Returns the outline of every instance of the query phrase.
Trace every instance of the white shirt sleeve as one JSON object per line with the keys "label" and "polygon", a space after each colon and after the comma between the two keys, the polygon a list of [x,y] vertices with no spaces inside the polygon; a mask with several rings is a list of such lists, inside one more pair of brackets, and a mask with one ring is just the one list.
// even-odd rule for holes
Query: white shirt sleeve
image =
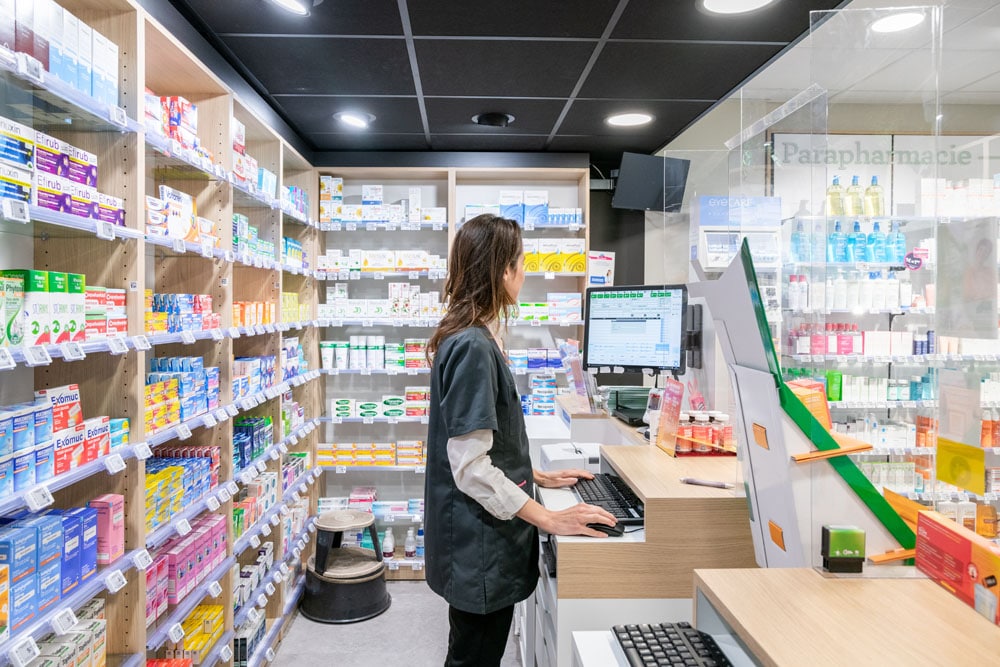
{"label": "white shirt sleeve", "polygon": [[503,474],[501,470],[493,465],[488,453],[493,445],[493,431],[486,429],[480,429],[461,436],[450,438],[447,443],[447,451],[450,465],[457,488],[479,503],[492,515],[501,520],[511,520],[529,499],[528,494]]}

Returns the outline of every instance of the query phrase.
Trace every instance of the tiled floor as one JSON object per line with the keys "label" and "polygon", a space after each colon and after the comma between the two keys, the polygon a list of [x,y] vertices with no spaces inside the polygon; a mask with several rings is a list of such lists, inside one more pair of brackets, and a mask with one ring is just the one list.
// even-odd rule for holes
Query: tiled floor
{"label": "tiled floor", "polygon": [[[280,667],[295,665],[334,665],[338,667],[371,667],[382,665],[403,664],[418,667],[443,665],[447,647],[448,623],[446,602],[431,591],[424,582],[389,582],[388,588],[393,604],[384,614],[365,622],[346,625],[330,625],[315,623],[298,614],[279,649],[273,665]],[[502,667],[516,667],[520,665],[515,640],[510,637]]]}

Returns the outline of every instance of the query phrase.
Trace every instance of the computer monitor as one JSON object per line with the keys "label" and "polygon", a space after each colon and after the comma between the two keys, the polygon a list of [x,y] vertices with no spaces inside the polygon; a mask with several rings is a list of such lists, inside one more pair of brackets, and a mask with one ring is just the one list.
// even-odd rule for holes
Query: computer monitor
{"label": "computer monitor", "polygon": [[587,290],[585,311],[584,364],[586,368],[617,367],[632,371],[646,369],[681,372],[685,370],[684,338],[686,326],[687,289],[685,285],[646,285],[634,286],[594,287]]}
{"label": "computer monitor", "polygon": [[623,154],[612,203],[612,208],[651,211],[675,212],[680,210],[683,200],[691,160],[625,152]]}

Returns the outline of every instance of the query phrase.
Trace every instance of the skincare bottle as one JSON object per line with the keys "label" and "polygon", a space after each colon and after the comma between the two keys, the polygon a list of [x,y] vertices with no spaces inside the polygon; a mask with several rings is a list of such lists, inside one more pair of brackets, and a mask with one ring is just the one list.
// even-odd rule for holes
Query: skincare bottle
{"label": "skincare bottle", "polygon": [[870,186],[865,190],[864,203],[865,215],[872,217],[885,216],[884,203],[884,196],[882,187],[879,185],[877,176],[872,176]]}
{"label": "skincare bottle", "polygon": [[404,556],[407,558],[416,558],[416,540],[413,527],[409,527],[407,530],[407,534],[404,543]]}
{"label": "skincare bottle", "polygon": [[885,283],[881,271],[871,272],[872,294],[872,298],[871,309],[877,311],[881,311],[886,309],[886,294]]}
{"label": "skincare bottle", "polygon": [[976,503],[968,500],[957,502],[958,523],[966,528],[974,531],[976,524]]}
{"label": "skincare bottle", "polygon": [[885,282],[885,294],[886,308],[893,311],[897,310],[900,306],[900,282],[896,277],[894,272],[890,271]]}
{"label": "skincare bottle", "polygon": [[394,558],[395,548],[394,536],[391,528],[386,528],[385,534],[382,543],[382,551],[383,559],[387,560]]}
{"label": "skincare bottle", "polygon": [[860,221],[855,220],[852,233],[847,240],[847,253],[849,262],[857,262],[870,261],[867,252],[867,237],[861,230]]}
{"label": "skincare bottle", "polygon": [[860,298],[860,282],[856,275],[858,274],[851,274],[854,276],[847,280],[846,289],[846,295],[847,309],[852,310],[859,308]]}
{"label": "skincare bottle", "polygon": [[806,234],[803,230],[803,223],[801,220],[796,222],[796,230],[792,232],[790,246],[791,256],[792,262],[809,262],[810,245],[809,240]]}
{"label": "skincare bottle", "polygon": [[904,273],[904,278],[899,280],[899,304],[902,309],[907,309],[911,307],[913,294],[912,291],[912,285],[908,278],[906,278]]}
{"label": "skincare bottle", "polygon": [[423,558],[425,553],[424,538],[424,529],[422,525],[420,525],[417,531],[416,537],[415,548],[416,558]]}
{"label": "skincare bottle", "polygon": [[899,230],[899,223],[893,220],[890,224],[890,231],[887,235],[885,253],[887,262],[895,264],[902,264],[905,256],[905,238]]}
{"label": "skincare bottle", "polygon": [[886,262],[886,235],[880,231],[880,225],[877,221],[873,223],[873,230],[868,236],[868,248],[867,261],[874,262]]}
{"label": "skincare bottle", "polygon": [[830,234],[827,247],[827,261],[831,263],[842,263],[847,261],[847,241],[846,236],[842,231],[841,224],[838,219],[835,223],[834,231]]}
{"label": "skincare bottle", "polygon": [[850,217],[856,217],[864,215],[863,201],[864,195],[864,190],[859,183],[859,178],[856,174],[852,179],[851,185],[847,189],[844,198],[844,214]]}
{"label": "skincare bottle", "polygon": [[834,176],[831,185],[827,188],[826,195],[826,212],[827,216],[839,216],[844,215],[844,192],[839,180],[839,176]]}
{"label": "skincare bottle", "polygon": [[833,309],[838,310],[847,310],[847,284],[841,272],[837,277],[834,281],[834,290]]}

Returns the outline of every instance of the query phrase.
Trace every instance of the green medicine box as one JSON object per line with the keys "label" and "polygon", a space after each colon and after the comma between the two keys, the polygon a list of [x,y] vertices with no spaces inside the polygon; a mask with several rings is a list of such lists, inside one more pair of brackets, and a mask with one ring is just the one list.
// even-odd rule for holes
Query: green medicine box
{"label": "green medicine box", "polygon": [[862,529],[852,526],[829,525],[822,528],[822,546],[823,568],[831,572],[840,573],[861,573],[865,556],[865,533]]}

